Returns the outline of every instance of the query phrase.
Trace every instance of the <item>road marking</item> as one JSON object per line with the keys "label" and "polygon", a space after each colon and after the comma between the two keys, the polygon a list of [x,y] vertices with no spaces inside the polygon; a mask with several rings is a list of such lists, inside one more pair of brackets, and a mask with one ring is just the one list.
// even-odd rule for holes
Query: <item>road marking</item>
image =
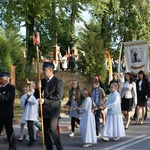
{"label": "road marking", "polygon": [[142,138],[144,139],[138,140],[136,141],[121,147],[121,148],[114,149],[117,150],[123,150],[123,149],[128,147],[131,146],[135,145],[135,144],[139,143],[148,139],[150,139],[150,136],[146,137]]}
{"label": "road marking", "polygon": [[[126,141],[122,142],[118,144],[116,144],[112,146],[103,149],[103,150],[111,150],[117,147],[119,147],[119,149],[118,150],[120,150],[120,148],[122,148],[123,145],[127,146],[128,148],[129,144],[128,143],[132,142],[132,141],[136,140],[137,141],[137,139],[143,138],[143,137],[149,138],[149,137],[146,137],[148,134],[145,134],[140,136],[137,136],[138,137],[133,138]],[[125,144],[128,144],[128,145],[125,145]],[[140,142],[141,140],[139,140]],[[134,142],[134,143],[137,144]],[[143,139],[142,139],[143,140]],[[144,139],[145,140],[145,139]],[[131,143],[132,144],[132,143]],[[117,150],[117,149],[116,150]]]}

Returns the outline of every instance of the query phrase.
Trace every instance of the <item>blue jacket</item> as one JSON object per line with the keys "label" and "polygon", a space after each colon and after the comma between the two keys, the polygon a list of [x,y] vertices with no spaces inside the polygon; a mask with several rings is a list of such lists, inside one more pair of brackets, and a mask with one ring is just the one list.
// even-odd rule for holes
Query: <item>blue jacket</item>
{"label": "blue jacket", "polygon": [[114,92],[109,94],[108,98],[108,102],[106,104],[107,110],[108,108],[107,115],[114,115],[121,114],[121,99],[120,94],[116,91]]}

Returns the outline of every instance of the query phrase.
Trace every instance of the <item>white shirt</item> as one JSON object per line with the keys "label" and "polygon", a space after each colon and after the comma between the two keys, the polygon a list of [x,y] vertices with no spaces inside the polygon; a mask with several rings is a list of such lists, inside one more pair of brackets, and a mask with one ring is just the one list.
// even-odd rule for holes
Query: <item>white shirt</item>
{"label": "white shirt", "polygon": [[136,86],[135,82],[131,83],[130,84],[127,80],[123,85],[120,91],[120,94],[122,98],[124,97],[128,99],[129,98],[133,98],[134,100],[135,105],[137,102],[137,97]]}
{"label": "white shirt", "polygon": [[140,80],[139,83],[139,89],[137,90],[141,91],[142,89],[142,85],[141,87],[142,83],[142,80]]}

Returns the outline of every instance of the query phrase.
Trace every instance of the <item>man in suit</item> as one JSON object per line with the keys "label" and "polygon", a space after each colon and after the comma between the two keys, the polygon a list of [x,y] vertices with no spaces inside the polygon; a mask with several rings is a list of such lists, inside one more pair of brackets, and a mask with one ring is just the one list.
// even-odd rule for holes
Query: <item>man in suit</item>
{"label": "man in suit", "polygon": [[[60,137],[56,127],[57,127],[58,118],[60,117],[60,105],[63,93],[63,83],[61,79],[55,77],[53,73],[54,67],[53,63],[49,62],[44,62],[43,67],[43,75],[45,76],[44,80],[43,78],[40,84],[39,82],[38,88],[41,88],[41,91],[44,98],[43,98],[39,100],[40,104],[42,104],[43,112],[44,133],[45,137],[45,142],[47,150],[53,150],[53,144],[51,138],[52,137],[55,144],[57,148],[57,150],[63,150],[63,148],[60,141]],[[38,92],[36,89],[35,93],[35,97],[37,97]]]}
{"label": "man in suit", "polygon": [[15,96],[15,87],[13,86],[9,83],[10,75],[8,73],[4,72],[3,71],[0,75],[0,81],[2,85],[0,89],[0,133],[2,130],[3,126],[5,126],[7,136],[9,144],[9,150],[17,150],[16,146],[16,142],[13,128],[13,119],[14,115],[13,111],[13,107]]}

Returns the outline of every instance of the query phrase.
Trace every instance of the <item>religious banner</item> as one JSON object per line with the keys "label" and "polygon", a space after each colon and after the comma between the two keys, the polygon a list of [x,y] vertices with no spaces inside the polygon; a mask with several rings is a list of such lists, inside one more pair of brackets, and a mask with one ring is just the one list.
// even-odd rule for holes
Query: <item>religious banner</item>
{"label": "religious banner", "polygon": [[126,72],[131,72],[135,74],[136,74],[141,70],[145,71],[149,71],[149,54],[148,49],[147,40],[143,40],[141,41],[125,42],[124,43],[124,48],[126,63]]}

